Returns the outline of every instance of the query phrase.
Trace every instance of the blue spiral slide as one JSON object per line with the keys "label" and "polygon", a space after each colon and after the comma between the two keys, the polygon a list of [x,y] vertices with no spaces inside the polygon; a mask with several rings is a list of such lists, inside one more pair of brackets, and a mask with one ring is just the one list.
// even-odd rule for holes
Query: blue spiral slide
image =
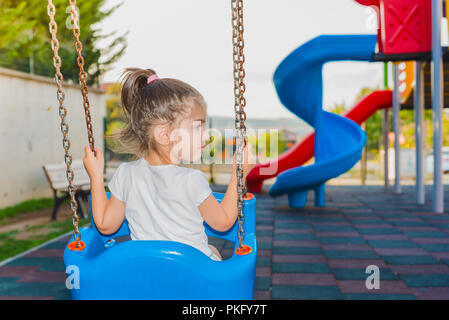
{"label": "blue spiral slide", "polygon": [[322,105],[323,90],[322,69],[325,62],[346,60],[361,61],[372,61],[377,40],[377,35],[323,35],[312,39],[295,50],[284,59],[274,73],[273,80],[279,99],[286,108],[305,121],[315,129],[314,153],[315,161],[312,165],[295,167],[279,174],[276,181],[269,191],[270,195],[276,197],[287,193],[289,206],[293,208],[300,208],[305,206],[308,191],[312,189],[315,193],[315,206],[325,206],[325,184],[328,180],[338,176],[353,167],[360,160],[362,150],[366,142],[366,134],[357,123],[347,118],[323,110]]}

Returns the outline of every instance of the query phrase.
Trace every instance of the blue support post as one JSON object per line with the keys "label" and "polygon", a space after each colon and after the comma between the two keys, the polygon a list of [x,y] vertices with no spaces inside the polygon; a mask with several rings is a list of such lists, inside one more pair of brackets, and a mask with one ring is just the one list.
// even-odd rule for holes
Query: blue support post
{"label": "blue support post", "polygon": [[399,80],[398,78],[399,74],[398,70],[399,68],[396,62],[393,66],[393,80],[394,84],[393,93],[393,122],[394,140],[395,162],[395,179],[394,192],[398,194],[402,193],[401,192],[400,175],[400,147],[399,143],[400,127],[400,113],[399,115],[400,110],[399,89]]}
{"label": "blue support post", "polygon": [[443,96],[443,89],[442,85],[443,81],[442,64],[441,31],[442,7],[442,0],[432,0],[432,58],[433,62],[432,75],[432,112],[433,132],[434,164],[434,172],[433,201],[432,208],[435,213],[443,213],[444,209],[443,198],[442,167],[442,118]]}
{"label": "blue support post", "polygon": [[415,132],[416,158],[416,200],[418,204],[425,204],[424,176],[424,161],[423,138],[423,129],[424,107],[424,78],[421,61],[415,61],[415,78],[414,101]]}

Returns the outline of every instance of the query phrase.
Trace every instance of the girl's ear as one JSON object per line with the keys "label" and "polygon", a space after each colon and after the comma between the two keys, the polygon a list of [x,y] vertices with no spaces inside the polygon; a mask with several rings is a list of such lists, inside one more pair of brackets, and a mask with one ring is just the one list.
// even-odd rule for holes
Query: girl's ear
{"label": "girl's ear", "polygon": [[166,124],[158,124],[160,125],[156,125],[154,129],[154,139],[155,137],[157,143],[162,145],[167,146],[170,144],[170,137],[169,126]]}

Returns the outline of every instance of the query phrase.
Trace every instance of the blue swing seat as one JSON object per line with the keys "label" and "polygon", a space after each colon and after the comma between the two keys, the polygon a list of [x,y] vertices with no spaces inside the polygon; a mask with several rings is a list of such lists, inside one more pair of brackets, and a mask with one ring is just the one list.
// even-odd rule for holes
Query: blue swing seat
{"label": "blue swing seat", "polygon": [[[126,219],[116,233],[109,235],[99,234],[91,214],[91,227],[80,228],[81,239],[87,246],[81,251],[73,251],[66,247],[64,253],[64,263],[66,267],[67,279],[73,299],[155,299],[159,300],[198,299],[218,300],[239,299],[251,300],[253,297],[257,250],[256,243],[256,196],[249,200],[245,200],[244,211],[245,218],[244,229],[245,234],[244,243],[252,248],[251,253],[239,256],[235,252],[231,258],[223,261],[213,261],[198,249],[182,243],[170,241],[147,241],[141,240],[116,243],[115,238],[129,235],[130,231]],[[237,235],[238,227],[237,221],[232,228],[226,232],[217,232],[205,223],[206,235],[224,239],[234,242],[234,248],[238,247]],[[223,193],[213,192],[214,197],[220,202],[225,197]],[[89,204],[91,209],[91,200],[89,196]],[[107,193],[108,199],[111,193]],[[70,242],[74,240],[73,235]]]}

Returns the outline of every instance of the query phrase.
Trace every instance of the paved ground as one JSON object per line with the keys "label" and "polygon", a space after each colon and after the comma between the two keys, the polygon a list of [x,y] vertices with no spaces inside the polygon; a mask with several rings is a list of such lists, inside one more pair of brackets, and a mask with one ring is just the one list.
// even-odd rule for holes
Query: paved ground
{"label": "paved ground", "polygon": [[[312,208],[313,194],[309,196],[308,208],[302,209],[288,208],[286,196],[273,199],[264,194],[257,195],[257,223],[258,257],[255,287],[255,299],[449,299],[449,185],[445,189],[445,214],[431,213],[431,187],[426,188],[428,202],[423,207],[414,204],[414,191],[412,187],[403,187],[403,195],[396,195],[378,186],[358,187],[337,187],[331,186],[326,189],[327,203],[326,208]],[[66,299],[70,297],[64,285],[65,278],[62,254],[68,238],[63,238],[0,267],[0,299]],[[368,276],[365,272],[367,265],[377,265],[380,270],[380,289],[366,290],[365,281]],[[233,244],[217,239],[211,239],[225,258],[231,254]],[[224,191],[223,187],[217,186],[213,190]]]}

